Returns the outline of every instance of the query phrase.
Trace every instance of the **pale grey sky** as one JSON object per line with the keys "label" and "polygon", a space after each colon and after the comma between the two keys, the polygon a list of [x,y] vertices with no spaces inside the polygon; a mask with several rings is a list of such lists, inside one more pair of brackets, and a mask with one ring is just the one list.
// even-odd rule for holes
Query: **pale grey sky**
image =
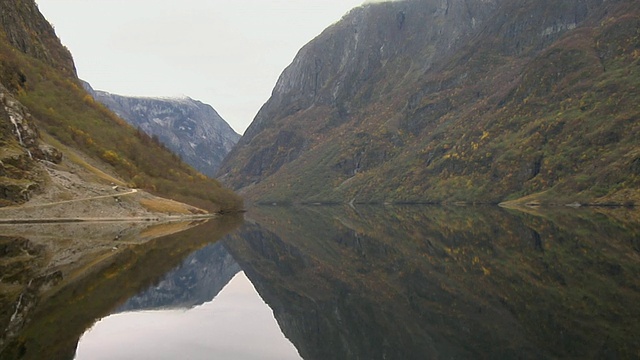
{"label": "pale grey sky", "polygon": [[278,77],[300,48],[353,8],[363,3],[363,0],[104,0],[36,0],[42,13],[54,25],[57,34],[73,54],[79,77],[89,82],[96,89],[123,95],[154,96],[188,96],[212,105],[238,133],[243,133],[263,103],[267,101]]}

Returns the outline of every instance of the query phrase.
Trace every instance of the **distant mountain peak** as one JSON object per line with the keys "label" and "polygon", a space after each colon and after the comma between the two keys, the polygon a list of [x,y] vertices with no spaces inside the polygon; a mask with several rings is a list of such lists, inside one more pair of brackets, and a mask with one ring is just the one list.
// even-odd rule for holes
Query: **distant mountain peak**
{"label": "distant mountain peak", "polygon": [[92,89],[85,81],[84,86],[96,100],[102,103],[119,116],[131,124],[151,136],[155,136],[172,151],[189,164],[206,175],[213,176],[217,170],[224,157],[229,153],[240,137],[222,118],[212,106],[186,96],[169,97],[123,96],[99,90]]}

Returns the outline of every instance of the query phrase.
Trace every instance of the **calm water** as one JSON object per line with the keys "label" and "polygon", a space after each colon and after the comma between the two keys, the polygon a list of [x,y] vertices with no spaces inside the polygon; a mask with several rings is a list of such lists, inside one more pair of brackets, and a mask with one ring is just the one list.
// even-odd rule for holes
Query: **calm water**
{"label": "calm water", "polygon": [[[25,278],[14,281],[16,286],[23,284],[27,291],[4,294],[2,325],[6,329],[0,343],[0,358],[51,359],[438,359],[640,358],[640,227],[638,210],[551,209],[532,214],[489,207],[394,207],[353,207],[257,208],[246,214],[244,223],[214,231],[219,224],[206,224],[116,252],[106,264],[76,280],[68,273],[57,274],[56,285],[34,288],[34,280]],[[5,250],[2,264],[6,270],[11,251]]]}
{"label": "calm water", "polygon": [[243,272],[238,272],[212,301],[186,309],[182,308],[155,310],[139,310],[111,315],[97,322],[80,340],[77,351],[76,359],[108,360],[113,359],[254,359],[300,359],[296,349],[285,337],[280,330],[271,310],[263,301]]}

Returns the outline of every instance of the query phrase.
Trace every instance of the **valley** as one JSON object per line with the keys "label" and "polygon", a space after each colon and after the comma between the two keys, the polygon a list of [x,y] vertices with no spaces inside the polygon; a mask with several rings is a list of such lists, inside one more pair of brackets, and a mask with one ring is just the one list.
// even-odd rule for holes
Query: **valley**
{"label": "valley", "polygon": [[[413,0],[363,2],[302,47],[274,85],[272,92],[242,136],[235,132],[212,105],[191,98],[121,95],[96,89],[79,77],[71,52],[62,43],[34,0],[0,0],[0,359],[62,359],[99,358],[116,358],[128,350],[140,351],[133,358],[179,357],[263,358],[274,343],[247,337],[250,332],[280,341],[290,359],[501,358],[633,358],[638,352],[640,233],[640,4],[637,0]],[[175,30],[176,47],[137,39],[136,25],[123,30],[141,53],[163,50],[185,60],[180,50],[195,38],[201,8],[189,6],[154,22]],[[209,59],[197,50],[187,56],[192,63],[171,63],[177,69],[216,64],[215,59],[237,56],[233,49],[249,45],[223,31],[206,36],[235,39]],[[122,345],[106,319],[121,321],[128,346]],[[185,10],[196,27],[172,28]],[[250,95],[211,91],[223,102]],[[269,54],[261,54],[247,63],[263,69]],[[260,82],[240,71],[234,81]],[[99,328],[89,346],[86,335]],[[109,5],[124,16],[122,5]],[[201,77],[203,84],[220,81]],[[297,23],[289,16],[283,26]],[[223,317],[232,325],[218,326]]]}

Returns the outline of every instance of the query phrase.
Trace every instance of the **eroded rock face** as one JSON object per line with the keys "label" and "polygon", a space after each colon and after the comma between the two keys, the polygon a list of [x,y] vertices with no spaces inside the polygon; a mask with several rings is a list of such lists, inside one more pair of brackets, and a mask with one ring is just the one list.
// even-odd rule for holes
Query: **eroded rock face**
{"label": "eroded rock face", "polygon": [[380,80],[380,70],[399,58],[405,59],[402,68],[398,68],[398,76],[418,76],[427,71],[438,61],[450,55],[464,45],[464,41],[477,32],[493,13],[500,1],[479,1],[431,0],[392,2],[360,7],[353,10],[340,21],[326,30],[318,37],[301,49],[292,63],[284,70],[276,84],[271,99],[267,102],[245,134],[241,144],[248,142],[270,121],[307,108],[313,105],[327,105],[339,108],[344,116],[367,101],[373,101],[382,94],[373,92],[364,98],[358,96],[362,88]]}
{"label": "eroded rock face", "polygon": [[62,152],[56,148],[50,145],[46,144],[42,144],[37,147],[36,157],[43,160],[58,164],[62,161],[63,157]]}
{"label": "eroded rock face", "polygon": [[37,169],[36,160],[42,160],[57,163],[62,162],[62,153],[57,149],[40,141],[39,133],[27,108],[17,101],[4,86],[0,85],[0,206],[24,203],[30,199],[32,193],[40,188],[44,175]]}
{"label": "eroded rock face", "polygon": [[2,138],[0,162],[0,206],[23,203],[29,200],[31,192],[37,188],[36,183],[30,179],[35,175],[32,173],[35,163],[30,150],[37,144],[38,134],[36,129],[31,125],[29,117],[24,107],[13,98],[4,87],[0,87],[0,120],[2,132]]}
{"label": "eroded rock face", "polygon": [[0,115],[7,124],[5,124],[4,128],[9,130],[13,136],[23,148],[32,149],[37,145],[39,136],[37,129],[32,122],[31,116],[23,105],[17,101],[4,87],[0,87],[0,101],[2,105],[0,109]]}
{"label": "eroded rock face", "polygon": [[12,46],[19,50],[69,74],[75,76],[75,66],[71,55],[67,48],[62,46],[52,27],[46,19],[39,11],[37,5],[34,1],[16,0],[0,0],[0,25],[6,34],[7,39]]}

